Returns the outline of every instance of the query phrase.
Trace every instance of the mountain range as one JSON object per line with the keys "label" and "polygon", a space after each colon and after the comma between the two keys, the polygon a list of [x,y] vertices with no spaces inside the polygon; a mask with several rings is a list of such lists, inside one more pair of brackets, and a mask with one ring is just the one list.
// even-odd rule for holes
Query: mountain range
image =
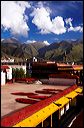
{"label": "mountain range", "polygon": [[74,40],[76,41],[70,40],[64,40],[59,42],[55,42],[49,45],[45,44],[47,43],[41,42],[23,43],[18,40],[18,39],[11,37],[13,38],[3,39],[1,41],[1,56],[2,60],[4,58],[14,58],[15,60],[16,61],[21,60],[30,59],[35,56],[35,57],[44,59],[45,60],[63,61],[64,61],[64,60],[65,50],[66,52],[66,58],[68,62],[83,62],[83,40]]}

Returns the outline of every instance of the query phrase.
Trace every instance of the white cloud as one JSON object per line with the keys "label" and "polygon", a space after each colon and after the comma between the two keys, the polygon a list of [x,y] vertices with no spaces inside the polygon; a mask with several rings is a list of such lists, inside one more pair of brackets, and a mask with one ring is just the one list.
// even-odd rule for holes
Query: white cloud
{"label": "white cloud", "polygon": [[25,36],[29,35],[28,34],[29,28],[26,21],[28,20],[28,16],[24,14],[26,13],[25,12],[26,8],[30,8],[30,4],[28,2],[22,1],[1,1],[1,27],[5,28],[4,29],[4,30],[8,30],[9,29],[12,33],[13,34],[19,34]]}
{"label": "white cloud", "polygon": [[58,16],[56,17],[54,17],[56,18],[52,20],[52,22],[53,26],[51,31],[54,33],[60,35],[58,34],[62,34],[66,32],[66,28],[64,26],[64,22],[62,17]]}
{"label": "white cloud", "polygon": [[44,44],[49,45],[51,45],[47,42],[49,41],[43,41]]}
{"label": "white cloud", "polygon": [[65,19],[66,24],[69,24],[71,26],[68,28],[68,32],[71,31],[77,32],[75,31],[83,32],[83,27],[81,23],[81,26],[79,26],[73,27],[72,22],[73,19],[69,18],[67,19]]}
{"label": "white cloud", "polygon": [[47,1],[38,1],[38,2],[35,6],[34,4],[34,8],[37,7],[35,8],[40,8],[45,7],[46,10],[50,13],[52,13],[52,11],[49,7],[50,0],[49,2]]}
{"label": "white cloud", "polygon": [[71,31],[77,32],[75,31],[83,32],[83,27],[79,26],[75,27],[72,27],[68,28],[68,32]]}
{"label": "white cloud", "polygon": [[32,23],[33,23],[37,26],[40,31],[41,29],[41,33],[45,34],[46,33],[50,33],[50,32],[52,25],[49,15],[49,11],[48,13],[44,7],[40,8],[42,9],[38,8],[37,9],[35,8],[32,14],[30,15],[35,17],[33,18]]}
{"label": "white cloud", "polygon": [[[34,40],[28,40],[24,43],[28,44],[31,43],[36,43],[34,42],[41,43],[42,43],[42,40],[41,42]],[[49,41],[43,41],[44,44],[47,45],[51,45],[47,42]]]}
{"label": "white cloud", "polygon": [[71,23],[73,19],[69,18],[67,19],[65,19],[66,24],[67,24],[71,25],[69,26],[72,27],[72,23]]}
{"label": "white cloud", "polygon": [[28,40],[24,43],[28,44],[31,43],[35,43],[37,41],[33,40]]}
{"label": "white cloud", "polygon": [[25,8],[25,7],[28,8],[32,7],[31,6],[28,2],[24,1],[19,1],[15,3],[19,4],[22,8],[26,9]]}
{"label": "white cloud", "polygon": [[51,12],[49,8],[39,7],[41,8],[34,8],[34,10],[31,15],[32,17],[33,15],[33,18],[32,23],[36,25],[40,31],[41,34],[45,34],[50,33],[59,34],[57,35],[62,34],[66,32],[66,28],[64,26],[64,22],[62,17],[60,16],[58,16],[51,20],[50,15]]}
{"label": "white cloud", "polygon": [[43,7],[43,2],[42,1],[38,1],[38,5],[37,6],[39,7]]}

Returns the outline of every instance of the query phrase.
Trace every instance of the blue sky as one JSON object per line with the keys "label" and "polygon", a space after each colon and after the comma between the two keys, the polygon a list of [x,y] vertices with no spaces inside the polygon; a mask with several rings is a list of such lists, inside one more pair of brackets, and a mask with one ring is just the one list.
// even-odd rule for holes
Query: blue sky
{"label": "blue sky", "polygon": [[43,1],[37,2],[39,1],[28,1],[30,2],[24,1],[4,1],[2,2],[1,3],[1,38],[7,38],[14,37],[21,41],[21,42],[36,41],[46,41],[50,43],[52,43],[56,41],[67,40],[74,39],[72,40],[78,39],[82,39],[83,37],[83,1]]}

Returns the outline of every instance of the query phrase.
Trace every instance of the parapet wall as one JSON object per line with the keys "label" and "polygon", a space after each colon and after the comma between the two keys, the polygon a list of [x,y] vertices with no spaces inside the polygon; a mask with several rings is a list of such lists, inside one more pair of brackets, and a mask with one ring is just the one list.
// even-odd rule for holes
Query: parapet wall
{"label": "parapet wall", "polygon": [[45,84],[58,85],[67,85],[68,86],[76,84],[76,79],[72,79],[60,78],[50,78],[48,79],[43,79],[39,80],[43,83],[41,84]]}

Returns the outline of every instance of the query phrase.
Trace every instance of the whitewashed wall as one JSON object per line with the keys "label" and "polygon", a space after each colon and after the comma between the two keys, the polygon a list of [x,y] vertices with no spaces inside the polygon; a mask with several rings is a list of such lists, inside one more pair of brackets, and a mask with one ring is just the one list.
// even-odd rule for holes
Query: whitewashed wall
{"label": "whitewashed wall", "polygon": [[11,69],[7,69],[7,79],[10,80],[12,79],[12,70],[11,66],[8,67]]}
{"label": "whitewashed wall", "polygon": [[6,80],[5,75],[6,75],[2,70],[1,72],[1,86],[5,85],[6,84]]}

